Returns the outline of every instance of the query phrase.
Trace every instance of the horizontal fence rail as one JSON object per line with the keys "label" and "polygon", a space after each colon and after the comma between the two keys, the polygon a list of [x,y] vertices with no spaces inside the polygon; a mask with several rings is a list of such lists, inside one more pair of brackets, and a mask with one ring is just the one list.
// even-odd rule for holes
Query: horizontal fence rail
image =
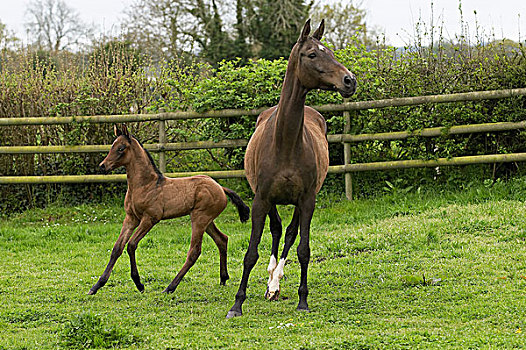
{"label": "horizontal fence rail", "polygon": [[[0,154],[38,154],[61,153],[104,153],[109,151],[112,145],[80,145],[78,146],[0,146]],[[151,152],[158,152],[184,150],[201,149],[226,148],[244,147],[248,144],[248,140],[238,139],[240,140],[225,140],[217,142],[209,141],[199,141],[191,142],[144,144],[144,148]]]}
{"label": "horizontal fence rail", "polygon": [[[449,135],[492,132],[506,131],[522,129],[526,128],[526,121],[521,122],[507,122],[478,124],[454,126],[449,128],[445,127],[426,128],[413,131],[394,132],[384,133],[360,134],[356,135],[348,134],[339,134],[327,135],[328,143],[334,143],[351,142],[400,140],[415,136],[426,137],[435,137],[445,135]],[[111,145],[94,145],[62,146],[0,146],[0,154],[38,154],[61,153],[104,153],[110,151]],[[210,141],[201,141],[158,144],[146,144],[142,145],[149,151],[154,152],[200,149],[229,148],[244,147],[248,144],[248,140],[240,139],[224,140],[218,142]]]}
{"label": "horizontal fence rail", "polygon": [[[500,154],[473,156],[469,156],[446,158],[440,158],[432,160],[410,160],[379,162],[363,163],[329,166],[328,174],[342,174],[355,172],[389,170],[415,168],[449,166],[470,165],[474,164],[495,163],[526,161],[526,153],[515,153],[511,154]],[[0,177],[0,184],[40,184],[63,183],[93,183],[126,182],[126,174],[111,174],[109,175],[67,175],[45,176],[6,176]],[[244,170],[230,170],[228,171],[209,171],[166,173],[164,174],[169,177],[184,177],[196,175],[207,175],[211,177],[220,179],[233,178],[244,178],[245,174]]]}
{"label": "horizontal fence rail", "polygon": [[[202,141],[171,143],[166,143],[165,121],[204,118],[218,118],[248,116],[258,116],[265,108],[249,110],[230,109],[200,113],[191,111],[151,114],[109,115],[60,117],[0,118],[0,126],[45,125],[57,125],[77,122],[106,123],[138,122],[155,121],[159,122],[159,143],[143,145],[148,151],[160,153],[160,170],[165,171],[164,151],[243,147],[247,145],[247,140]],[[345,133],[349,128],[349,112],[366,109],[410,106],[433,103],[432,104],[507,98],[526,95],[526,88],[487,91],[388,99],[372,101],[346,102],[339,104],[331,104],[313,107],[320,112],[344,112],[346,121]],[[514,153],[443,158],[428,160],[408,160],[350,164],[350,156],[346,154],[346,164],[329,166],[329,173],[346,174],[346,188],[352,172],[475,164],[526,161],[526,153]],[[347,145],[351,142],[400,140],[412,137],[434,137],[446,135],[517,130],[526,128],[526,121],[520,122],[507,122],[428,128],[419,130],[355,135],[346,133],[327,136],[329,142]],[[0,176],[0,184],[33,184],[126,182],[126,174],[113,174],[111,175],[67,175],[45,176]],[[0,146],[0,154],[36,154],[59,153],[103,153],[109,151],[111,145],[95,145],[61,146]],[[241,178],[245,176],[243,170],[229,170],[225,171],[209,171],[166,173],[168,177],[180,177],[205,174],[215,178]],[[349,147],[345,146],[344,152],[349,152]]]}
{"label": "horizontal fence rail", "polygon": [[[154,114],[101,115],[93,116],[51,117],[32,117],[22,118],[16,117],[0,118],[0,126],[41,125],[52,125],[67,124],[77,122],[106,123],[141,122],[149,121],[172,120],[194,119],[205,118],[219,118],[249,116],[257,116],[268,107],[262,108],[249,110],[233,109],[227,109],[216,111],[211,111],[200,113],[192,111],[171,112]],[[444,103],[474,101],[488,99],[499,99],[526,95],[526,88],[513,89],[459,93],[444,95],[434,95],[377,100],[371,101],[345,102],[341,104],[329,104],[321,106],[314,106],[312,107],[320,112],[337,112],[363,110],[367,109],[409,106],[432,103]]]}

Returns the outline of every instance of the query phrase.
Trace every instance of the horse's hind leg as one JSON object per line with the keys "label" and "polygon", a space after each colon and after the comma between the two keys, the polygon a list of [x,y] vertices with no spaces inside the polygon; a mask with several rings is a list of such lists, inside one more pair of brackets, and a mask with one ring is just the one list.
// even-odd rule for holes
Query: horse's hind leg
{"label": "horse's hind leg", "polygon": [[274,290],[271,286],[271,282],[273,279],[273,275],[275,270],[277,266],[277,259],[280,241],[282,233],[282,222],[276,207],[275,205],[272,205],[270,210],[268,214],[269,218],[269,224],[272,237],[271,257],[267,269],[269,276],[265,297],[271,300],[277,300],[279,294],[279,290]]}
{"label": "horse's hind leg", "polygon": [[206,227],[210,224],[211,220],[204,220],[194,213],[191,214],[192,224],[192,233],[190,246],[185,263],[174,279],[167,287],[163,292],[168,293],[174,292],[184,276],[188,271],[195,263],[201,253],[201,249],[203,236]]}
{"label": "horse's hind leg", "polygon": [[298,233],[299,219],[299,209],[296,207],[290,224],[289,225],[286,230],[285,237],[285,242],[283,250],[281,255],[280,260],[275,269],[272,275],[272,279],[268,282],[267,298],[271,300],[277,300],[279,296],[280,288],[279,284],[280,280],[283,276],[284,272],[284,267],[287,257],[289,251],[291,247],[296,239]]}
{"label": "horse's hind leg", "polygon": [[151,229],[155,223],[149,218],[143,218],[140,224],[135,233],[129,241],[127,246],[127,250],[130,260],[131,273],[131,277],[139,291],[142,292],[144,291],[144,286],[141,282],[136,263],[135,252],[137,248],[138,244]]}
{"label": "horse's hind leg", "polygon": [[229,278],[227,267],[227,255],[228,237],[220,231],[217,227],[213,221],[207,228],[206,231],[214,241],[217,246],[219,250],[220,258],[220,284],[224,286]]}

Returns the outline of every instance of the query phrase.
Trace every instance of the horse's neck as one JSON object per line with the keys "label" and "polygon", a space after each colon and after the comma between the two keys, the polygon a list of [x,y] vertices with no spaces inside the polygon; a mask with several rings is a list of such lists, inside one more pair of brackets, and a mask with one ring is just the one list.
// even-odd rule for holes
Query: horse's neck
{"label": "horse's neck", "polygon": [[128,185],[130,189],[141,187],[157,180],[157,175],[146,153],[139,144],[137,144],[132,147],[133,153],[133,159],[130,163],[126,165],[126,170]]}
{"label": "horse's neck", "polygon": [[296,66],[291,55],[285,77],[276,114],[275,141],[280,149],[280,153],[288,150],[293,151],[297,146],[301,145],[304,121],[304,109],[307,90],[301,84],[295,73]]}

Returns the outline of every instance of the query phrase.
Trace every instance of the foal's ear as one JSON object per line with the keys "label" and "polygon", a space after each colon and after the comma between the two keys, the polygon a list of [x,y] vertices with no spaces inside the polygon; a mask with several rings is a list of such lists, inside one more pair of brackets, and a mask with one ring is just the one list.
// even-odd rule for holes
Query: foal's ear
{"label": "foal's ear", "polygon": [[321,22],[318,27],[312,36],[314,38],[318,40],[322,40],[321,39],[324,33],[324,20],[323,18]]}
{"label": "foal's ear", "polygon": [[300,43],[305,41],[308,37],[311,29],[310,24],[311,20],[309,19],[308,19],[304,26],[300,35],[297,42]]}
{"label": "foal's ear", "polygon": [[114,124],[114,131],[115,137],[117,137],[121,135],[122,135],[122,133],[120,129],[119,129],[117,124]]}
{"label": "foal's ear", "polygon": [[123,124],[122,127],[122,135],[123,135],[128,138],[130,137],[128,136],[130,136],[127,128],[125,124]]}

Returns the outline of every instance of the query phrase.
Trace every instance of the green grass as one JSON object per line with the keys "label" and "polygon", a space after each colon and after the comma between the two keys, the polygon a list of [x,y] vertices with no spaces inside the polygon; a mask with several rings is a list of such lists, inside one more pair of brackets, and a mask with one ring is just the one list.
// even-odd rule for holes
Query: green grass
{"label": "green grass", "polygon": [[[225,315],[233,303],[242,270],[242,261],[248,242],[250,224],[240,224],[231,204],[216,222],[229,237],[229,270],[231,278],[226,287],[219,285],[219,255],[211,239],[205,237],[202,255],[172,296],[161,293],[183,264],[190,241],[189,218],[180,218],[158,224],[141,243],[137,252],[138,268],[147,291],[138,293],[129,276],[129,261],[126,253],[121,257],[107,285],[93,297],[86,294],[103,271],[120,228],[123,212],[119,204],[66,207],[57,206],[30,211],[2,220],[0,226],[0,349],[70,348],[74,347],[158,349],[277,349],[466,348],[523,347],[526,342],[526,206],[526,178],[506,183],[498,182],[492,186],[476,185],[459,191],[432,190],[420,193],[396,193],[373,199],[349,202],[327,197],[319,201],[311,229],[311,263],[309,271],[309,313],[296,312],[299,265],[293,248],[286,267],[280,302],[268,302],[264,298],[271,239],[267,229],[260,246],[260,259],[251,275],[243,317],[226,320]],[[285,224],[291,219],[291,207],[280,208]]]}

